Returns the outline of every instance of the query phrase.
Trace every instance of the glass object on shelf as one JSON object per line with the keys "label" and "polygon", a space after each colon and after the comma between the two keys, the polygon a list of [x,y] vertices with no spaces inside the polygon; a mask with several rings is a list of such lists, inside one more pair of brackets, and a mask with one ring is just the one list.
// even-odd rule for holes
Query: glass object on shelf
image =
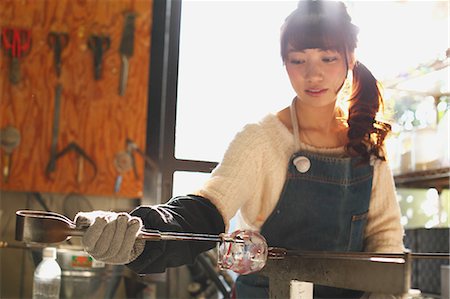
{"label": "glass object on shelf", "polygon": [[399,173],[407,173],[413,171],[414,168],[412,162],[412,149],[413,145],[412,140],[412,132],[410,131],[404,131],[399,135],[400,151]]}
{"label": "glass object on shelf", "polygon": [[438,227],[450,227],[450,194],[449,190],[443,189],[440,194],[435,188],[425,189],[397,188],[397,195],[402,215],[401,222],[405,229],[409,229],[423,227],[427,228]]}
{"label": "glass object on shelf", "polygon": [[230,239],[235,240],[241,240],[244,242],[233,242],[225,241],[218,244],[218,264],[221,269],[226,270],[231,270],[239,274],[249,274],[261,270],[265,265],[268,253],[268,247],[265,238],[257,232],[248,230],[238,230],[230,234]]}
{"label": "glass object on shelf", "polygon": [[439,157],[441,166],[444,167],[449,167],[450,165],[450,115],[449,110],[447,110],[442,118],[441,118],[437,128],[437,134],[439,142],[439,149],[440,153]]}
{"label": "glass object on shelf", "polygon": [[402,149],[400,141],[400,138],[398,136],[394,136],[387,138],[385,142],[387,154],[388,159],[387,160],[392,171],[394,175],[400,174],[401,164],[401,155]]}
{"label": "glass object on shelf", "polygon": [[396,86],[397,89],[407,91],[419,93],[438,94],[450,93],[449,87],[448,80],[449,67],[447,67],[434,71],[431,69],[422,71],[426,74],[417,76],[399,83]]}
{"label": "glass object on shelf", "polygon": [[412,135],[412,144],[411,159],[412,167],[414,171],[421,171],[425,170],[436,169],[440,167],[440,158],[439,160],[441,146],[439,146],[440,142],[438,136],[436,128],[430,127],[421,128],[415,129]]}
{"label": "glass object on shelf", "polygon": [[414,95],[402,92],[390,93],[391,99],[388,107],[390,111],[394,111],[393,120],[393,136],[386,141],[386,145],[388,153],[388,160],[392,170],[395,175],[417,171],[430,170],[445,167],[449,165],[449,125],[447,113],[449,105],[447,97],[438,100],[431,96],[418,95]]}

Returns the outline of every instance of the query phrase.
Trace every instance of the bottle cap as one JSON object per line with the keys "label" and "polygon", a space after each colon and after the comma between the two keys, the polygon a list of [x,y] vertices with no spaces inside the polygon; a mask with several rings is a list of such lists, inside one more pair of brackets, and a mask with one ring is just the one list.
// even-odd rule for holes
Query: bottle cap
{"label": "bottle cap", "polygon": [[56,248],[52,247],[47,247],[43,249],[43,258],[51,258],[56,259]]}

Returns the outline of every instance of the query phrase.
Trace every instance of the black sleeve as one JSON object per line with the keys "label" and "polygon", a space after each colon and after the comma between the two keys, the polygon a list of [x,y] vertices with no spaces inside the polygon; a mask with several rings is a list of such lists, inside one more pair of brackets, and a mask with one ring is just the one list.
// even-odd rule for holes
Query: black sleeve
{"label": "black sleeve", "polygon": [[[215,234],[223,233],[225,229],[225,225],[222,216],[215,206],[207,199],[199,196],[189,195],[172,198],[168,203],[154,206],[141,206],[132,211],[131,215],[140,217],[146,229],[154,229],[164,232],[185,232]],[[201,253],[215,247],[216,243],[212,242],[196,241],[147,241],[143,253],[136,259],[127,265],[131,269],[136,272],[141,274],[150,273],[160,273],[165,271],[169,267],[174,267],[187,264],[193,264],[197,256]]]}

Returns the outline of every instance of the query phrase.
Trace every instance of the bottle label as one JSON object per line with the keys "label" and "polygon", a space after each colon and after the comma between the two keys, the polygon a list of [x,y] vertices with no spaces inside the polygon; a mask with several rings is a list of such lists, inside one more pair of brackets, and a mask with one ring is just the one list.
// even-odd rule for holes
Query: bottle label
{"label": "bottle label", "polygon": [[89,256],[81,256],[73,255],[71,261],[71,267],[74,268],[92,268],[92,266],[93,258]]}

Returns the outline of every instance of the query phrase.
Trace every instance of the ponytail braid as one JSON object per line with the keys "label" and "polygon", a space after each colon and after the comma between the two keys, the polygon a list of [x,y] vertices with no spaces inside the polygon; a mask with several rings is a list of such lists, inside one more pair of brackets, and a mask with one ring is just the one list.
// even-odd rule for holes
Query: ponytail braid
{"label": "ponytail braid", "polygon": [[349,129],[347,134],[349,142],[346,146],[347,152],[353,156],[361,156],[365,161],[369,161],[372,155],[381,160],[385,160],[385,154],[383,148],[383,144],[386,136],[391,129],[391,125],[376,120],[376,114],[383,105],[383,100],[379,89],[378,82],[369,70],[362,64],[362,63],[357,62],[353,70],[353,90],[351,95],[347,121]]}

